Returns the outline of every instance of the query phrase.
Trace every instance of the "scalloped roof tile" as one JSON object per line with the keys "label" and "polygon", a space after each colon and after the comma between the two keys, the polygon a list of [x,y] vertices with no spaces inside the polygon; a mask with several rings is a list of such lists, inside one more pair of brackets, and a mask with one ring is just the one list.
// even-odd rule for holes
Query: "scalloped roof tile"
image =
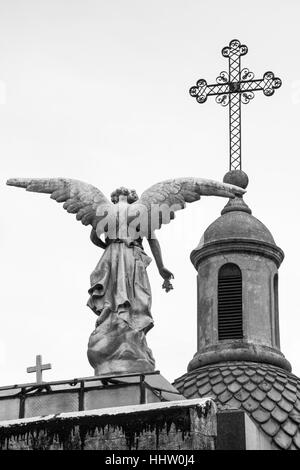
{"label": "scalloped roof tile", "polygon": [[300,447],[300,431],[299,428],[296,434],[293,438],[293,442],[294,444],[297,448],[298,450]]}
{"label": "scalloped roof tile", "polygon": [[202,367],[175,380],[174,385],[183,395],[189,398],[211,396],[221,408],[236,408],[245,410],[258,426],[270,439],[275,448],[284,449],[300,449],[300,379],[291,373],[273,365],[236,361],[214,364]]}
{"label": "scalloped roof tile", "polygon": [[270,411],[272,411],[276,405],[275,404],[273,401],[266,397],[261,403],[262,407],[267,410]]}

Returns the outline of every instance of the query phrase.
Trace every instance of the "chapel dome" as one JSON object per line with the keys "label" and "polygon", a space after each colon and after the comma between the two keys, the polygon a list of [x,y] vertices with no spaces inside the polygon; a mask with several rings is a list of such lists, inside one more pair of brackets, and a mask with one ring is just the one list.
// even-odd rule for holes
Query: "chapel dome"
{"label": "chapel dome", "polygon": [[[238,239],[262,242],[277,246],[271,233],[265,225],[252,215],[252,211],[240,196],[230,200],[221,212],[221,216],[208,227],[201,238],[198,250],[204,245],[213,242],[217,242],[223,240],[229,241],[233,239]],[[246,173],[241,170],[232,170],[225,175],[223,181],[226,183],[235,185],[246,189],[249,183],[249,179]]]}
{"label": "chapel dome", "polygon": [[228,252],[237,252],[257,254],[273,259],[278,267],[284,258],[284,252],[277,246],[271,233],[265,225],[254,216],[249,208],[240,196],[230,200],[221,212],[221,216],[217,219],[207,228],[202,236],[198,245],[191,253],[191,260],[197,270],[201,261],[209,256],[217,254],[224,254]]}
{"label": "chapel dome", "polygon": [[226,239],[239,239],[256,240],[256,241],[269,243],[275,245],[274,239],[271,233],[265,225],[250,213],[242,210],[231,210],[224,213],[209,226],[204,233],[201,240],[201,245]]}

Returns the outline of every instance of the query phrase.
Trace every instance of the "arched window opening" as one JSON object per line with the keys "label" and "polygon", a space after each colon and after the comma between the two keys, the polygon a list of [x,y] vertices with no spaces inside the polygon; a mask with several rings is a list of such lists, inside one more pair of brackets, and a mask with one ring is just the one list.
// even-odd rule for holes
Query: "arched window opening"
{"label": "arched window opening", "polygon": [[278,274],[276,273],[274,277],[273,285],[274,297],[274,317],[275,337],[275,343],[276,347],[280,348],[280,343],[279,324],[279,307],[278,288]]}
{"label": "arched window opening", "polygon": [[242,274],[240,269],[237,265],[230,263],[224,265],[220,268],[218,280],[218,336],[219,340],[232,339],[239,339],[243,338],[242,291]]}

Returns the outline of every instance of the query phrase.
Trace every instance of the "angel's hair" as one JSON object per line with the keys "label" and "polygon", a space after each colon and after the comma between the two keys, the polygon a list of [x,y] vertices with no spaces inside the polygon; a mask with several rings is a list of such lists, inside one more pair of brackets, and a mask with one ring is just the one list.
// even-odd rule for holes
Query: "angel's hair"
{"label": "angel's hair", "polygon": [[111,193],[111,201],[115,204],[119,202],[119,196],[122,195],[127,196],[127,201],[129,204],[133,203],[138,200],[138,196],[135,190],[133,189],[129,189],[124,187],[120,187]]}

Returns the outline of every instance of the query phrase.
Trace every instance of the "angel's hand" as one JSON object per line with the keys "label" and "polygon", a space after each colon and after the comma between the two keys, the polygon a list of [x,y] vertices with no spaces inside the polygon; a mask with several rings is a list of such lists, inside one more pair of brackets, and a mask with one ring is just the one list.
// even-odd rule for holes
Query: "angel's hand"
{"label": "angel's hand", "polygon": [[163,267],[159,270],[159,271],[164,280],[162,287],[166,292],[168,292],[173,289],[173,285],[169,280],[174,278],[174,275],[167,269]]}
{"label": "angel's hand", "polygon": [[174,279],[174,276],[167,268],[163,267],[159,269],[159,272],[163,279],[167,280]]}
{"label": "angel's hand", "polygon": [[173,289],[173,286],[169,279],[165,279],[163,284],[162,287],[166,292],[168,292]]}

